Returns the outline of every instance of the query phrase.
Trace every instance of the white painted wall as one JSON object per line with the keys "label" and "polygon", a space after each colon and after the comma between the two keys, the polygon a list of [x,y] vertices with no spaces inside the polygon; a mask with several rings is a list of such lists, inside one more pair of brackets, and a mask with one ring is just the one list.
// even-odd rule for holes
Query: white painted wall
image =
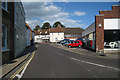
{"label": "white painted wall", "polygon": [[41,39],[49,39],[50,36],[48,35],[35,35],[34,38],[36,43],[40,43],[44,41]]}
{"label": "white painted wall", "polygon": [[[104,30],[111,30],[116,29],[120,29],[120,18],[114,18],[112,19],[104,19]],[[118,27],[118,25],[119,25],[119,26]]]}
{"label": "white painted wall", "polygon": [[62,32],[58,33],[50,33],[50,42],[57,42],[64,39],[64,33]]}

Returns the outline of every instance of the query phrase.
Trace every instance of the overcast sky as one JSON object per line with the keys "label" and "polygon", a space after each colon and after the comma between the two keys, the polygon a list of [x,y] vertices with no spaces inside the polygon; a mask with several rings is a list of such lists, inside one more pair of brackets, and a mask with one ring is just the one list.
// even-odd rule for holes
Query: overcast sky
{"label": "overcast sky", "polygon": [[80,27],[85,29],[86,28],[95,21],[95,15],[98,15],[100,9],[101,10],[111,10],[111,6],[113,5],[117,5],[119,3],[115,2],[23,2],[23,4],[26,14],[26,21],[32,29],[37,25],[40,25],[40,27],[42,26],[44,22],[49,22],[51,25],[52,26],[54,22],[59,21],[64,25],[67,27]]}

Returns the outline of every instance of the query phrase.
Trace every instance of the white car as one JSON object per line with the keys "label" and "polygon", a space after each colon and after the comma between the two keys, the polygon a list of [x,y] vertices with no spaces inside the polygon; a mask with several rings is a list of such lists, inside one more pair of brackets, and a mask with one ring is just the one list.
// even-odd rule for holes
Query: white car
{"label": "white car", "polygon": [[112,48],[118,48],[120,44],[120,41],[116,41],[114,42],[104,42],[104,46],[107,47],[108,46]]}

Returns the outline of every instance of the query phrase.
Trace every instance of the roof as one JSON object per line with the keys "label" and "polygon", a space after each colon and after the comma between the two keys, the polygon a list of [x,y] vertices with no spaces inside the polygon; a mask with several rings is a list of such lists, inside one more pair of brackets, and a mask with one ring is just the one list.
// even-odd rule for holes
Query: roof
{"label": "roof", "polygon": [[35,35],[48,35],[49,33],[49,29],[42,29],[44,30],[34,31]]}
{"label": "roof", "polygon": [[32,30],[29,25],[25,22],[26,27],[30,29],[32,32]]}
{"label": "roof", "polygon": [[36,31],[34,31],[35,35],[48,35],[50,31],[50,33],[53,33],[64,32],[66,34],[82,34],[82,33],[84,30],[80,28],[62,28],[62,27],[58,25],[56,28],[45,29]]}
{"label": "roof", "polygon": [[81,28],[65,28],[64,31],[65,34],[81,34],[84,30]]}
{"label": "roof", "polygon": [[56,28],[50,28],[50,32],[52,33],[59,32],[64,32],[64,28],[62,28],[62,27],[58,25]]}
{"label": "roof", "polygon": [[94,22],[89,26],[87,27],[89,28],[84,29],[86,30],[82,32],[82,36],[86,36],[86,35],[91,33],[94,32],[95,32],[95,22]]}

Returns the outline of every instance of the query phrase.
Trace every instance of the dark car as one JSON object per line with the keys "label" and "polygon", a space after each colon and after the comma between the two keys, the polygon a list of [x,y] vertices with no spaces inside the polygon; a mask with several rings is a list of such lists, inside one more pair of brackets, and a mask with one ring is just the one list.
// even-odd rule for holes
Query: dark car
{"label": "dark car", "polygon": [[65,39],[59,44],[63,44],[62,45],[66,42],[70,40],[69,39]]}

